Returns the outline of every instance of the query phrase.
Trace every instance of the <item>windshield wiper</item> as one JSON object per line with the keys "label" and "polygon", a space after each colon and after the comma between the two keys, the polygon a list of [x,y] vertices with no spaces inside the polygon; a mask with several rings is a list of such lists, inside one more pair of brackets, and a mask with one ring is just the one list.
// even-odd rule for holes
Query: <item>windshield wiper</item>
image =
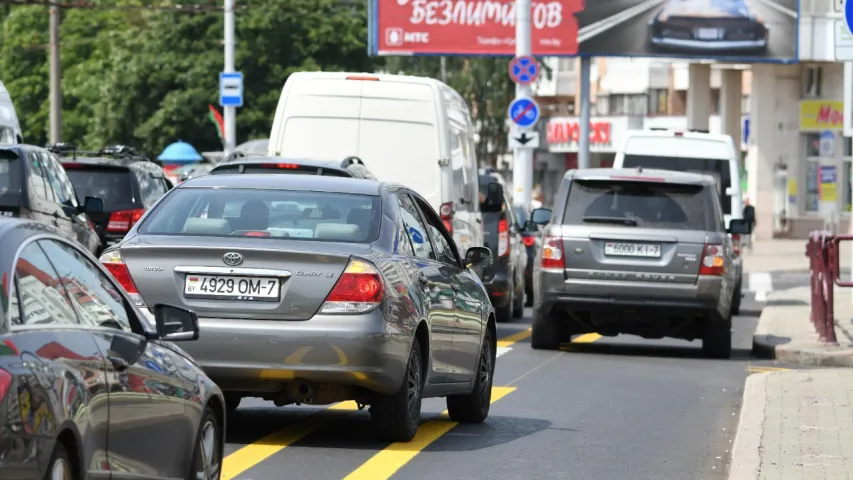
{"label": "windshield wiper", "polygon": [[619,217],[597,216],[585,216],[581,219],[585,222],[600,223],[620,224],[632,226],[637,226],[637,221],[632,218]]}

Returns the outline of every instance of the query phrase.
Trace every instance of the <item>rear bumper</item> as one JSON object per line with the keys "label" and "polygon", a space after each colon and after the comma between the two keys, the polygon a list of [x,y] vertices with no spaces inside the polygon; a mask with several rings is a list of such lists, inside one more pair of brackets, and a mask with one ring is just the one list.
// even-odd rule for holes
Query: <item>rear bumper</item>
{"label": "rear bumper", "polygon": [[386,322],[381,312],[377,310],[363,315],[318,315],[307,321],[238,320],[211,318],[200,318],[200,339],[181,345],[202,367],[224,392],[233,391],[267,393],[280,391],[284,384],[295,382],[360,387],[383,394],[394,394],[402,383],[410,349],[413,340],[408,331],[391,322]]}
{"label": "rear bumper", "polygon": [[511,286],[507,269],[502,266],[501,265],[492,278],[484,283],[491,302],[493,306],[498,308],[507,306],[510,300],[510,294]]}

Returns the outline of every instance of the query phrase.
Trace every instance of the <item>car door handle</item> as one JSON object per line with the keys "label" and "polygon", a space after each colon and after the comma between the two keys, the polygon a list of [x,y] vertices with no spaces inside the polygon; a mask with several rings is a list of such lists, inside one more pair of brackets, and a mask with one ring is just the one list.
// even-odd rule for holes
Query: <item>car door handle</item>
{"label": "car door handle", "polygon": [[113,367],[118,371],[124,371],[128,369],[129,365],[127,361],[120,357],[114,356],[109,356],[108,358]]}

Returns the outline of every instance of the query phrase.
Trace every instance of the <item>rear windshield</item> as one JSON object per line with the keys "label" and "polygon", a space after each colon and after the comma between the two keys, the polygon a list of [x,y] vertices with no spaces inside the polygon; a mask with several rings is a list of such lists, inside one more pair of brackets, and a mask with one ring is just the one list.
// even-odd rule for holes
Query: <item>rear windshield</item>
{"label": "rear windshield", "polygon": [[213,237],[246,236],[259,238],[272,237],[288,237],[292,239],[331,241],[353,243],[370,243],[378,238],[381,213],[380,197],[329,192],[314,192],[283,190],[204,188],[185,188],[176,190],[169,194],[141,225],[139,233],[152,235],[209,236]]}
{"label": "rear windshield", "polygon": [[112,211],[126,207],[132,207],[134,203],[130,170],[90,167],[83,168],[66,165],[66,171],[76,191],[79,200],[82,201],[88,196],[103,198],[105,209]]}
{"label": "rear windshield", "polygon": [[707,230],[706,216],[708,215],[702,185],[684,185],[646,182],[574,181],[571,186],[563,223],[567,225],[585,225],[602,224],[618,226],[660,229]]}
{"label": "rear windshield", "polygon": [[[349,177],[349,175],[338,170],[290,164],[271,164],[267,165],[251,164],[243,164],[243,174],[256,174],[273,173],[297,175],[321,175],[326,176]],[[235,164],[233,165],[224,165],[218,166],[209,173],[213,175],[220,174],[233,174],[240,173],[241,164]]]}
{"label": "rear windshield", "polygon": [[640,155],[631,155],[625,154],[623,164],[623,168],[632,168],[640,166],[649,169],[660,169],[703,174],[712,176],[715,180],[717,187],[717,192],[725,215],[731,215],[731,198],[725,194],[726,190],[732,186],[730,167],[728,159],[707,159],[683,157],[664,157]]}
{"label": "rear windshield", "polygon": [[8,150],[0,150],[0,205],[5,206],[19,206],[21,198],[21,179],[20,166],[21,164],[16,153]]}

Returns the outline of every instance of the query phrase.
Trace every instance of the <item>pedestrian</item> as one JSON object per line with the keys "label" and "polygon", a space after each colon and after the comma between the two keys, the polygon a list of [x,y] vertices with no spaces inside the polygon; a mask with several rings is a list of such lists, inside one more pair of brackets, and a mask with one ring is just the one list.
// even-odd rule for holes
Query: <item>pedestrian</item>
{"label": "pedestrian", "polygon": [[755,211],[754,207],[749,203],[749,199],[745,197],[744,203],[745,205],[743,211],[743,220],[750,226],[749,230],[750,234],[744,236],[742,242],[742,246],[752,251],[752,232],[756,224]]}

